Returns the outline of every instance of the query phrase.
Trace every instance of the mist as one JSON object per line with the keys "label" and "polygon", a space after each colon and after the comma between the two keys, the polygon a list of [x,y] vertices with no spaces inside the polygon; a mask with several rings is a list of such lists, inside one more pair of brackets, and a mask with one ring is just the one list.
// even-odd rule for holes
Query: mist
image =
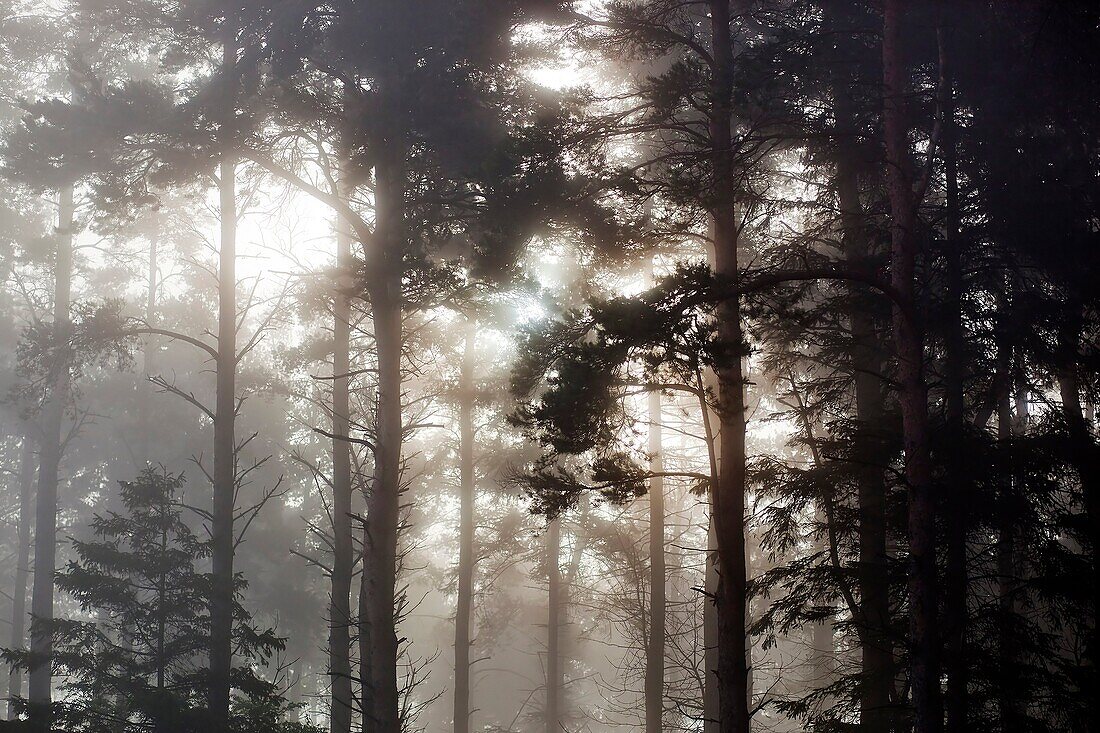
{"label": "mist", "polygon": [[0,0],[0,693],[3,731],[86,733],[945,733],[1097,730],[1100,706],[1100,350],[1100,10],[1089,3],[901,0]]}

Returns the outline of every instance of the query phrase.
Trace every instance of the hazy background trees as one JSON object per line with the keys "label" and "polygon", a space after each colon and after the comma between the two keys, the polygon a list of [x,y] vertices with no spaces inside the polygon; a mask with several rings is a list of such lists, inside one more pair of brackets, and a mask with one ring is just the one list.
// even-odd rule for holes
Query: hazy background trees
{"label": "hazy background trees", "polygon": [[0,311],[0,518],[1,623],[12,729],[92,731],[583,731],[915,730],[1093,730],[1097,715],[1098,383],[1097,170],[1100,15],[1089,3],[724,0],[201,2],[0,2]]}

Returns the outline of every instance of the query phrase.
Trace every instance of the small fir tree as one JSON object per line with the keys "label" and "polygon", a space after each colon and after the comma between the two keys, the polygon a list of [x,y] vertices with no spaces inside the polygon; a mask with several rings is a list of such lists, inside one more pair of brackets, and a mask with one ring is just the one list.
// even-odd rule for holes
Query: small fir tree
{"label": "small fir tree", "polygon": [[[57,577],[57,586],[79,604],[85,619],[56,619],[48,623],[55,642],[54,666],[66,693],[53,707],[57,729],[76,732],[185,733],[209,729],[205,704],[210,578],[196,567],[209,555],[209,542],[198,537],[184,519],[178,495],[185,478],[159,469],[145,468],[134,481],[120,481],[122,510],[95,516],[91,523],[92,539],[73,541],[74,559]],[[234,671],[236,686],[244,693],[236,706],[235,729],[254,730],[251,712],[264,711],[266,719],[276,710],[280,721],[289,710],[276,685],[256,673],[284,644],[272,629],[256,629],[247,610],[236,605],[236,646],[241,666]],[[34,661],[28,653],[8,651],[9,661],[26,666]],[[280,730],[283,723],[265,719],[268,730]],[[245,584],[238,576],[238,590]]]}

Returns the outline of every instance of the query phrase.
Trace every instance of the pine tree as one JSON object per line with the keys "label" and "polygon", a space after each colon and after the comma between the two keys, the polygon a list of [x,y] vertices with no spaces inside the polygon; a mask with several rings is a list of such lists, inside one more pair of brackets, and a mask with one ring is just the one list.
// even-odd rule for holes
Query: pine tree
{"label": "pine tree", "polygon": [[[179,494],[185,478],[148,467],[133,481],[119,481],[121,510],[95,516],[91,523],[92,539],[73,541],[74,559],[57,575],[57,587],[79,603],[84,619],[35,620],[36,629],[53,641],[55,666],[66,695],[53,705],[55,725],[73,733],[104,730],[159,733],[209,730],[211,719],[207,705],[210,575],[200,571],[211,555],[210,541],[199,538],[185,521]],[[234,644],[243,663],[234,670],[234,686],[241,691],[234,714],[234,730],[251,731],[275,721],[267,730],[280,730],[287,710],[276,684],[257,673],[285,643],[273,630],[254,627],[249,612],[235,602]],[[11,650],[5,655],[18,664],[28,665],[35,653]],[[237,579],[238,593],[244,581]]]}

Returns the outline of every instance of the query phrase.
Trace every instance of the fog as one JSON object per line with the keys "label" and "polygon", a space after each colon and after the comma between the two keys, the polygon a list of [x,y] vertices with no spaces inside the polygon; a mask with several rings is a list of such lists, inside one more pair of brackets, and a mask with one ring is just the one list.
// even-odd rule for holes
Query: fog
{"label": "fog", "polygon": [[7,709],[0,730],[81,733],[612,733],[1091,731],[1100,723],[1100,429],[1094,407],[1100,394],[1100,176],[1100,11],[1084,3],[599,0],[0,0],[0,687]]}

